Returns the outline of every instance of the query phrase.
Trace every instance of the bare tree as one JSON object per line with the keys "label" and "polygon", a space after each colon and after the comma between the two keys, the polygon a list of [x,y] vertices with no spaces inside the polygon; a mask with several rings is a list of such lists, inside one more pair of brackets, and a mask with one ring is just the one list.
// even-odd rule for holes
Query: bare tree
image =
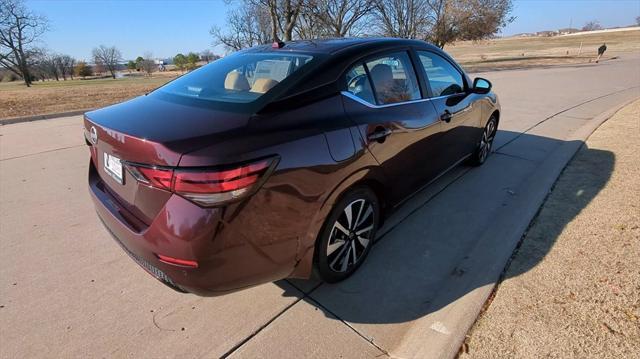
{"label": "bare tree", "polygon": [[260,5],[268,10],[271,26],[270,25],[271,33],[270,40],[277,42],[282,40],[287,41],[291,41],[293,38],[293,33],[304,4],[304,0],[245,0],[256,5]]}
{"label": "bare tree", "polygon": [[150,52],[145,52],[143,59],[140,64],[142,69],[147,75],[147,76],[151,76],[152,73],[156,71],[158,67],[153,59],[153,54]]}
{"label": "bare tree", "polygon": [[298,39],[311,39],[331,37],[331,30],[322,23],[319,18],[314,12],[310,11],[301,11],[296,25],[294,29],[295,34]]}
{"label": "bare tree", "polygon": [[0,64],[12,72],[23,78],[26,85],[30,86],[32,81],[29,69],[29,57],[35,54],[35,46],[38,39],[48,30],[48,22],[45,17],[32,13],[26,8],[21,0],[0,0]]}
{"label": "bare tree", "polygon": [[205,50],[203,50],[200,54],[200,58],[207,63],[208,63],[217,59],[219,57],[218,56],[214,54],[211,50],[207,49]]}
{"label": "bare tree", "polygon": [[29,58],[29,64],[30,76],[35,80],[40,79],[42,82],[51,77],[47,69],[46,58],[47,55],[45,49],[35,49],[32,54]]}
{"label": "bare tree", "polygon": [[603,29],[603,28],[597,20],[591,20],[593,21],[589,21],[583,26],[582,31],[590,31],[599,30]]}
{"label": "bare tree", "polygon": [[[324,35],[334,37],[344,37],[348,35],[357,35],[362,33],[364,25],[362,20],[370,13],[374,6],[374,0],[307,0],[304,4],[296,27],[296,33],[302,38],[308,38],[321,37]],[[304,36],[308,33],[313,36]]]}
{"label": "bare tree", "polygon": [[235,51],[253,46],[270,42],[270,17],[268,9],[259,3],[246,0],[238,7],[227,12],[227,24],[228,30],[224,31],[220,28],[216,26],[211,28],[210,33],[213,36],[215,45],[222,44],[226,49]]}
{"label": "bare tree", "polygon": [[57,62],[59,69],[59,71],[65,81],[66,81],[68,75],[73,81],[74,68],[76,61],[75,59],[68,55],[57,55]]}
{"label": "bare tree", "polygon": [[60,68],[59,55],[51,53],[46,55],[43,60],[44,67],[46,70],[50,78],[55,78],[56,81],[59,81],[60,73]]}
{"label": "bare tree", "polygon": [[429,4],[428,0],[376,0],[375,5],[375,13],[376,25],[380,33],[385,36],[405,38],[423,38],[428,30],[427,26],[429,16],[435,16],[429,12]]}
{"label": "bare tree", "polygon": [[65,60],[63,56],[47,51],[44,49],[35,49],[34,52],[30,58],[29,66],[30,74],[34,80],[39,79],[42,81],[49,79],[54,79],[59,82],[60,77],[66,78],[66,69],[63,68],[63,64]]}
{"label": "bare tree", "polygon": [[103,45],[99,45],[101,46],[93,49],[92,54],[97,67],[102,66],[108,70],[113,78],[116,79],[115,73],[117,69],[118,64],[122,61],[122,56],[119,50],[115,46],[109,47]]}
{"label": "bare tree", "polygon": [[513,6],[511,0],[376,0],[375,15],[378,31],[385,36],[425,39],[442,48],[445,44],[460,40],[479,40],[493,36],[504,26],[516,18],[509,16]]}

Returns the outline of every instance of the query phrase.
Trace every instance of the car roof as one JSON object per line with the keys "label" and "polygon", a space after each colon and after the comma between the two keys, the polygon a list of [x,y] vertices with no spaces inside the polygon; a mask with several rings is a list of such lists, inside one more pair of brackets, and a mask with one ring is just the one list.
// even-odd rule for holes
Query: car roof
{"label": "car roof", "polygon": [[376,48],[382,46],[413,46],[430,47],[434,48],[436,47],[424,41],[419,40],[381,37],[364,37],[362,38],[335,38],[308,40],[298,40],[285,42],[283,47],[279,48],[275,48],[270,45],[262,45],[253,47],[247,52],[271,52],[276,51],[307,52],[317,54],[334,54],[343,50],[357,48],[364,50]]}

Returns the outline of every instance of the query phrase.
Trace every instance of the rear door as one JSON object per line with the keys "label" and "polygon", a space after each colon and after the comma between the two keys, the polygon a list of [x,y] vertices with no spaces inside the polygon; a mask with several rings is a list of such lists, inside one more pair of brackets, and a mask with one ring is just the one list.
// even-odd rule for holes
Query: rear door
{"label": "rear door", "polygon": [[346,75],[346,89],[343,93],[345,109],[349,117],[357,123],[362,137],[370,151],[382,167],[391,184],[391,195],[394,200],[399,200],[411,193],[434,175],[438,167],[431,162],[439,160],[435,153],[438,138],[441,134],[441,124],[435,109],[428,99],[424,100],[409,53],[403,50],[384,53],[367,58],[353,65]]}
{"label": "rear door", "polygon": [[432,94],[431,100],[442,122],[443,130],[443,136],[439,154],[448,160],[450,165],[461,159],[473,151],[480,138],[481,106],[475,102],[476,96],[467,91],[469,85],[466,80],[466,76],[452,63],[444,57],[431,51],[418,50],[417,53]]}

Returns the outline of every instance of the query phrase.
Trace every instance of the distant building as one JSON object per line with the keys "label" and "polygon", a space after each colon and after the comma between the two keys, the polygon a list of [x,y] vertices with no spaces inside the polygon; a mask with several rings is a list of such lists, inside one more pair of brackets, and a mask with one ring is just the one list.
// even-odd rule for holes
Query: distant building
{"label": "distant building", "polygon": [[512,35],[512,37],[533,37],[537,35],[534,33],[520,33]]}
{"label": "distant building", "polygon": [[565,35],[580,32],[581,30],[574,28],[562,28],[564,29],[559,29],[558,32],[559,35]]}
{"label": "distant building", "polygon": [[558,35],[559,34],[555,31],[540,31],[536,33],[536,36],[541,37],[550,37]]}

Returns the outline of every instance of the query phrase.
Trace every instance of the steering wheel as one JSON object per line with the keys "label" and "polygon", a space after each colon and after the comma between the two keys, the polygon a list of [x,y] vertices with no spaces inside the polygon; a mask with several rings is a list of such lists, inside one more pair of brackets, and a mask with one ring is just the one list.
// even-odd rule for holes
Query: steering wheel
{"label": "steering wheel", "polygon": [[348,87],[346,88],[351,89],[353,85],[355,87],[357,86],[357,82],[361,80],[362,79],[366,79],[366,72],[365,74],[361,74],[354,77],[348,82]]}

